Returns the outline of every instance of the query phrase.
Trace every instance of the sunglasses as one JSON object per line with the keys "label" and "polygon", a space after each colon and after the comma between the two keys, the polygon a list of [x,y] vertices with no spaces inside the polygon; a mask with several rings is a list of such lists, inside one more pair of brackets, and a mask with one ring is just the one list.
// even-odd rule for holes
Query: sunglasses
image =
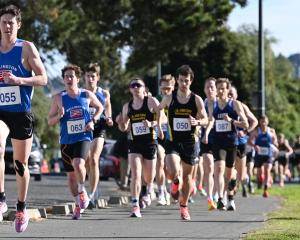
{"label": "sunglasses", "polygon": [[138,82],[134,82],[130,84],[130,88],[140,88],[144,86],[144,85]]}

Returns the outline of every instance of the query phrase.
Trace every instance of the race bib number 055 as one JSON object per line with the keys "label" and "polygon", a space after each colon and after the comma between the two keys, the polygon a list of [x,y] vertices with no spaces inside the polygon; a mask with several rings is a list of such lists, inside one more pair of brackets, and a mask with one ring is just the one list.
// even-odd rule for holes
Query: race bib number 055
{"label": "race bib number 055", "polygon": [[174,131],[189,131],[191,130],[191,126],[190,122],[188,118],[174,118],[173,121],[173,125]]}
{"label": "race bib number 055", "polygon": [[79,120],[71,121],[67,121],[67,130],[68,134],[75,134],[85,132],[85,120],[83,119]]}
{"label": "race bib number 055", "polygon": [[0,106],[4,106],[11,105],[19,104],[21,103],[20,90],[19,86],[10,86],[8,87],[0,87]]}
{"label": "race bib number 055", "polygon": [[228,132],[232,130],[231,123],[227,121],[223,120],[216,120],[216,132]]}
{"label": "race bib number 055", "polygon": [[144,126],[143,122],[137,122],[132,124],[133,135],[138,136],[138,135],[142,135],[149,134],[150,132],[149,128]]}

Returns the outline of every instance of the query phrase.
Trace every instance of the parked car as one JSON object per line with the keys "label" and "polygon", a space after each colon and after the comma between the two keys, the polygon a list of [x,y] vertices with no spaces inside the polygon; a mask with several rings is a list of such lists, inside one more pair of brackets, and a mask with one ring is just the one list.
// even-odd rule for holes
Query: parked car
{"label": "parked car", "polygon": [[[101,154],[99,159],[99,163],[100,179],[103,180],[107,180],[110,178],[117,178],[117,180],[120,176],[120,159],[114,156],[113,155],[113,148],[116,141],[110,139],[106,139],[104,145],[103,150]],[[61,157],[61,154],[57,154],[57,157],[50,160],[50,166],[52,171],[55,171],[54,166],[55,163],[57,163],[59,167],[59,172],[64,172],[64,168],[63,161]]]}
{"label": "parked car", "polygon": [[[31,152],[28,161],[28,165],[29,171],[31,176],[33,176],[35,181],[41,181],[42,177],[41,169],[41,165],[43,158],[43,151],[46,147],[46,145],[41,145],[37,136],[34,133],[33,138],[33,140]],[[5,158],[4,156],[5,162],[5,172],[9,174],[11,174],[15,173],[14,167],[13,156],[13,150],[11,140],[10,138],[7,138],[6,146],[5,151]]]}

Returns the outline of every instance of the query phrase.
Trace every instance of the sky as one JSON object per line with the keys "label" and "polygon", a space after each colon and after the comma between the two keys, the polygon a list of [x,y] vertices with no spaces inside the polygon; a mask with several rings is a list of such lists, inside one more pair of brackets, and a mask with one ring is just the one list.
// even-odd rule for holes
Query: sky
{"label": "sky", "polygon": [[[300,0],[263,0],[263,25],[264,29],[267,29],[271,36],[277,38],[277,43],[273,44],[272,48],[276,55],[280,53],[287,57],[292,54],[296,53],[300,53],[300,33],[299,29],[300,21]],[[254,24],[258,27],[258,4],[259,0],[248,0],[249,2],[245,8],[237,7],[232,12],[229,17],[228,24],[231,30],[236,31],[240,25],[245,24]]]}

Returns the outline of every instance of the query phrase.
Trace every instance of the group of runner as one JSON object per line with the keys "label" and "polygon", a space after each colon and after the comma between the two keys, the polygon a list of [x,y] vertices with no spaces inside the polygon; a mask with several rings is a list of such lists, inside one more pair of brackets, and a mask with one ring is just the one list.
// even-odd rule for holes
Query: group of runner
{"label": "group of runner", "polygon": [[[153,198],[155,180],[158,191],[158,205],[165,205],[169,204],[169,192],[166,186],[167,180],[171,182],[170,193],[174,201],[178,202],[180,215],[183,220],[191,220],[188,206],[192,194],[196,192],[196,179],[199,174],[199,188],[207,197],[208,210],[236,210],[234,196],[240,184],[242,188],[243,196],[247,196],[247,184],[251,193],[253,188],[250,180],[253,174],[253,167],[257,168],[257,177],[264,186],[263,196],[268,198],[268,190],[272,182],[271,171],[273,158],[287,149],[285,157],[291,153],[290,147],[284,139],[277,142],[276,131],[268,126],[269,122],[267,116],[261,116],[258,121],[248,107],[237,99],[237,90],[227,78],[208,78],[205,82],[204,91],[207,97],[204,101],[190,89],[194,79],[194,71],[186,64],[178,68],[174,77],[170,74],[163,76],[160,81],[160,90],[163,97],[160,102],[146,91],[145,82],[140,77],[130,80],[129,89],[132,99],[123,105],[122,111],[115,120],[120,130],[129,134],[128,160],[131,172],[131,217],[142,217],[141,209],[150,205]],[[53,96],[47,122],[51,126],[60,124],[60,140],[62,157],[67,176],[69,188],[77,206],[71,218],[79,219],[82,213],[88,206],[95,207],[99,177],[99,157],[103,147],[106,126],[113,126],[112,113],[109,91],[98,87],[100,76],[100,66],[93,62],[84,68],[85,89],[79,86],[82,72],[79,66],[70,64],[62,69],[62,74],[65,90]],[[28,160],[32,142],[33,120],[30,106],[34,86],[41,86],[47,83],[46,72],[37,50],[32,43],[17,38],[17,32],[21,25],[21,13],[17,7],[10,5],[0,10],[1,43],[0,48],[0,123],[1,127],[0,142],[0,222],[7,209],[4,187],[4,157],[6,138],[11,136],[14,153],[14,159],[18,189],[18,196],[15,226],[17,232],[25,231],[29,220],[25,204],[29,181]],[[279,160],[280,180],[284,177],[286,162]],[[86,191],[85,184],[87,173],[89,177],[90,192]]]}

